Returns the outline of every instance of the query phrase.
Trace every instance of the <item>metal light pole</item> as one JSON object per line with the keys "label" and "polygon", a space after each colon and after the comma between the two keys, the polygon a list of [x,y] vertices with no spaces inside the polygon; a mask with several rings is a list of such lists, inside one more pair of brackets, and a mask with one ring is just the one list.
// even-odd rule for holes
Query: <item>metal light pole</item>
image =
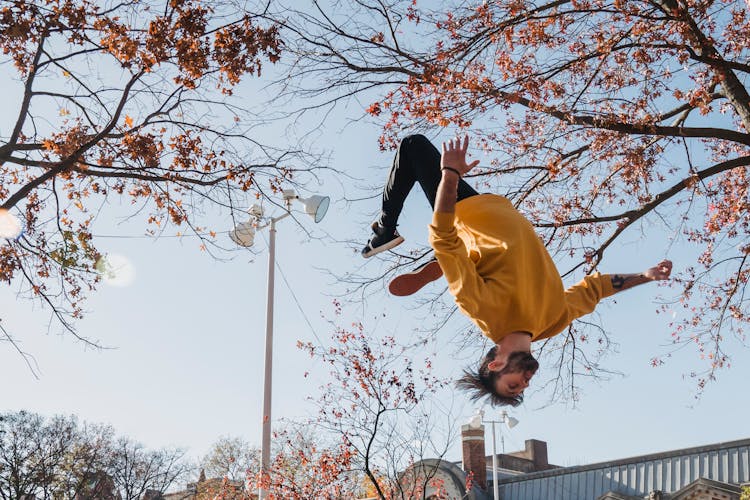
{"label": "metal light pole", "polygon": [[[264,476],[270,469],[271,410],[272,394],[273,334],[274,306],[275,260],[276,222],[288,216],[288,212],[276,218],[271,218],[269,230],[269,250],[267,296],[266,325],[264,367],[264,385],[262,433],[261,456],[261,472]],[[259,489],[259,499],[266,499],[266,492],[261,485]]]}
{"label": "metal light pole", "polygon": [[[492,458],[493,480],[493,500],[499,500],[498,468],[497,463],[496,441],[495,426],[496,423],[507,425],[509,429],[514,427],[520,422],[513,417],[509,416],[505,410],[503,410],[500,415],[500,420],[484,420],[485,423],[491,423],[492,435]],[[501,439],[503,439],[502,432],[501,434]],[[503,445],[503,453],[504,451],[504,443]]]}
{"label": "metal light pole", "polygon": [[491,421],[492,437],[492,456],[493,478],[493,499],[498,500],[499,498],[498,471],[497,468],[496,438],[495,431],[495,425],[496,421]]}
{"label": "metal light pole", "polygon": [[[281,220],[291,215],[291,203],[295,198],[304,204],[306,213],[314,218],[316,223],[321,221],[328,207],[329,198],[315,195],[307,199],[303,199],[296,195],[293,190],[284,190],[285,213],[269,220],[267,225],[258,225],[263,216],[262,208],[255,205],[248,210],[253,220],[238,225],[230,234],[230,238],[240,246],[249,247],[253,245],[255,231],[269,226],[269,252],[267,294],[264,376],[263,386],[264,390],[262,422],[261,465],[261,479],[270,471],[271,425],[273,342],[274,299],[275,269],[276,223]],[[267,491],[260,485],[258,495],[260,500],[267,498]]]}

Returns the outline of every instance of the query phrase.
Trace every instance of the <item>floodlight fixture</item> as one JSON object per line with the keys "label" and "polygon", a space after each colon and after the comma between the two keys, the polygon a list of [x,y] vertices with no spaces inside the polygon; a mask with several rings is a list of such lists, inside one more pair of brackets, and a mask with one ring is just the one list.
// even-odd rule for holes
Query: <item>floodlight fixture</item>
{"label": "floodlight fixture", "polygon": [[312,195],[307,198],[302,198],[292,189],[283,190],[282,195],[287,206],[287,210],[289,212],[292,200],[298,200],[303,204],[306,214],[310,216],[314,219],[315,223],[319,223],[323,219],[327,212],[330,203],[330,199],[328,196],[318,195]]}
{"label": "floodlight fixture", "polygon": [[253,246],[256,229],[255,226],[255,222],[249,220],[239,224],[229,233],[230,238],[238,245],[244,247],[249,247]]}
{"label": "floodlight fixture", "polygon": [[312,195],[308,198],[299,198],[299,201],[304,205],[306,213],[314,219],[315,223],[319,223],[325,216],[329,207],[330,199],[328,196],[316,195]]}
{"label": "floodlight fixture", "polygon": [[474,429],[478,429],[482,427],[482,422],[484,415],[484,410],[480,409],[470,418],[467,424],[470,428]]}

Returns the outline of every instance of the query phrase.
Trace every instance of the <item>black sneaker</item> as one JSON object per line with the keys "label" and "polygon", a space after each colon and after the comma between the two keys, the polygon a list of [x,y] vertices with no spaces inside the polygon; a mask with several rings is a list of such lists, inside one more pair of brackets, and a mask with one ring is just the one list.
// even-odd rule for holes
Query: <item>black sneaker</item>
{"label": "black sneaker", "polygon": [[372,230],[375,234],[368,242],[368,244],[363,248],[361,253],[364,258],[368,258],[384,251],[392,249],[403,242],[404,238],[394,229],[381,227],[377,221],[371,225]]}

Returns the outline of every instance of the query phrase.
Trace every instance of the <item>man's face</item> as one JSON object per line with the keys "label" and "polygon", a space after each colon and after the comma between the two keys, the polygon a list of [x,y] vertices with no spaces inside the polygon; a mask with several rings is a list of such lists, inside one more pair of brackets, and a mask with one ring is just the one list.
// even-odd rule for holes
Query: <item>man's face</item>
{"label": "man's face", "polygon": [[515,397],[522,393],[529,385],[529,383],[535,372],[530,370],[525,370],[527,371],[503,373],[495,382],[495,387],[498,394],[507,397]]}
{"label": "man's face", "polygon": [[539,366],[537,361],[530,352],[519,351],[510,353],[504,360],[499,353],[495,360],[489,363],[488,368],[498,373],[498,377],[495,382],[495,389],[497,394],[504,397],[515,397],[522,393],[529,386],[529,382],[536,372]]}

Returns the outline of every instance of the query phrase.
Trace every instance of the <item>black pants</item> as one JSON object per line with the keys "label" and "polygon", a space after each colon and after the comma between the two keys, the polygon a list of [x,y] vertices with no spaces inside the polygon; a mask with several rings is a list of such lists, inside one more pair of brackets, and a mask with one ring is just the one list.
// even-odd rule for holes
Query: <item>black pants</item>
{"label": "black pants", "polygon": [[[382,227],[395,228],[405,201],[415,183],[419,183],[433,209],[436,197],[437,189],[441,179],[440,163],[441,155],[435,146],[425,137],[421,135],[412,135],[404,138],[400,143],[384,189],[382,201],[382,212],[378,222]],[[467,183],[462,179],[458,183],[457,201],[479,194]]]}

